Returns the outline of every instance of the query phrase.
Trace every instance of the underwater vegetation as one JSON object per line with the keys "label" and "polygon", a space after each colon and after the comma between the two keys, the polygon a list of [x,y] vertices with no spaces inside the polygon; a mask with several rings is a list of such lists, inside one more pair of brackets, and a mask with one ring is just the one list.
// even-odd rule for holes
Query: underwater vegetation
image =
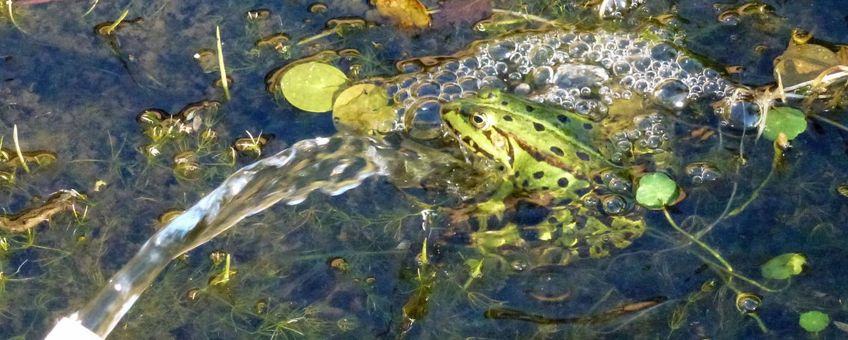
{"label": "underwater vegetation", "polygon": [[[196,249],[177,257],[117,326],[110,338],[291,338],[574,337],[756,338],[843,337],[847,331],[844,230],[848,207],[846,120],[848,61],[846,11],[837,0],[804,4],[775,1],[699,2],[647,1],[361,1],[87,2],[19,0],[0,3],[0,47],[0,77],[0,302],[0,335],[6,338],[42,338],[57,318],[81,308],[147,238],[240,167],[308,138],[346,133],[373,139],[431,163],[410,161],[339,196],[311,195],[298,205],[273,207]],[[483,144],[496,128],[509,133],[512,152],[532,155],[519,164],[500,161],[508,154]],[[565,172],[555,172],[557,158],[570,160]],[[577,142],[557,144],[563,134]],[[497,98],[494,109],[483,100]]]}

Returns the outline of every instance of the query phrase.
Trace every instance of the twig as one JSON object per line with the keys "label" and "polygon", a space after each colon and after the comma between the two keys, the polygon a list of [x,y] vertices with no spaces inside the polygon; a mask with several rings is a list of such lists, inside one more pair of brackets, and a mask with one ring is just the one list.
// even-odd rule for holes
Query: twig
{"label": "twig", "polygon": [[228,81],[225,66],[223,55],[221,38],[219,25],[218,27],[216,24],[217,53],[220,73],[221,79],[221,83],[224,90],[225,99],[228,101],[230,100],[230,95],[228,85]]}
{"label": "twig", "polygon": [[25,172],[30,173],[30,170],[23,156],[19,143],[17,128],[16,124],[14,125],[13,126],[13,140],[15,147],[15,149],[17,156],[25,171]]}
{"label": "twig", "polygon": [[82,15],[84,17],[91,13],[95,8],[99,1],[100,0],[94,0],[92,4],[88,10]]}
{"label": "twig", "polygon": [[104,29],[103,32],[107,35],[111,35],[112,33],[117,27],[126,17],[128,14],[128,9],[125,9],[122,13],[120,17],[116,20],[109,26]]}

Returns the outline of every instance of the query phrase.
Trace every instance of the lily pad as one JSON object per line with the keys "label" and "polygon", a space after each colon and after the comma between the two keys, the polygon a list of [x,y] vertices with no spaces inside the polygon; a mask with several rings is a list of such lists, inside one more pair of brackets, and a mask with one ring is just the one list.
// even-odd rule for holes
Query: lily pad
{"label": "lily pad", "polygon": [[791,141],[807,129],[807,123],[804,113],[797,109],[789,107],[776,107],[769,110],[766,120],[763,132],[764,136],[768,139],[774,141],[780,133],[784,133],[787,137]]}
{"label": "lily pad", "polygon": [[806,262],[806,258],[802,255],[797,253],[788,253],[777,256],[765,263],[761,268],[761,272],[763,277],[771,279],[784,280],[801,273]]}
{"label": "lily pad", "polygon": [[639,181],[639,186],[636,192],[636,199],[639,204],[650,209],[660,209],[673,203],[678,196],[679,191],[676,183],[666,174],[659,172],[653,172],[641,177]]}
{"label": "lily pad", "polygon": [[390,131],[394,126],[396,115],[388,102],[388,97],[384,89],[373,84],[357,84],[342,91],[336,99],[333,105],[333,117],[337,127],[368,134],[372,132],[383,133]]}
{"label": "lily pad", "polygon": [[830,320],[829,316],[825,313],[818,311],[808,311],[801,314],[799,320],[799,325],[803,328],[808,332],[812,333],[816,333],[820,332],[826,328],[829,324]]}
{"label": "lily pad", "polygon": [[348,80],[344,73],[335,67],[331,65],[319,62],[309,62],[297,65],[286,71],[281,80],[282,93],[288,102],[299,109],[310,112],[325,112],[330,111],[333,105],[333,99],[334,95]]}

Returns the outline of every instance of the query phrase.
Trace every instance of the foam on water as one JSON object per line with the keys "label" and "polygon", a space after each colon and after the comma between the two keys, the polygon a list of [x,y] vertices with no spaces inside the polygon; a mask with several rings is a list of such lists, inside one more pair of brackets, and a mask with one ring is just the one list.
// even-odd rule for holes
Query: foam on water
{"label": "foam on water", "polygon": [[[736,88],[716,72],[682,53],[670,44],[645,40],[632,33],[547,31],[522,33],[480,44],[461,57],[430,68],[425,72],[403,75],[388,84],[389,93],[401,119],[408,130],[423,127],[439,129],[439,118],[431,113],[438,108],[438,103],[476,95],[481,88],[491,88],[515,93],[536,101],[560,106],[584,115],[593,120],[600,120],[606,116],[609,105],[618,99],[629,99],[636,95],[651,99],[658,105],[669,110],[682,110],[692,101],[705,96],[726,97]],[[430,132],[417,133],[421,136],[436,136]]]}

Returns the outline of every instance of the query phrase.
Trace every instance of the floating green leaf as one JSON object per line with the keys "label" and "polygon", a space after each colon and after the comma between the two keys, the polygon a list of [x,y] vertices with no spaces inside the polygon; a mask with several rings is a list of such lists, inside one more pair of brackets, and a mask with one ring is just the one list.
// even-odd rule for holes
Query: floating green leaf
{"label": "floating green leaf", "polygon": [[319,62],[309,62],[297,65],[286,71],[281,80],[282,93],[288,102],[299,109],[311,112],[325,112],[330,111],[333,105],[333,96],[348,80],[344,73],[334,66]]}
{"label": "floating green leaf", "polygon": [[636,193],[636,199],[639,204],[650,209],[659,209],[674,202],[678,195],[678,188],[676,183],[666,174],[659,172],[652,172],[640,178],[638,187]]}
{"label": "floating green leaf", "polygon": [[397,116],[392,108],[388,103],[388,97],[385,90],[373,84],[357,84],[342,91],[336,99],[333,105],[333,112],[334,122],[340,127],[362,133],[370,133],[374,132],[383,133],[390,131],[393,127]]}
{"label": "floating green leaf", "polygon": [[801,314],[799,320],[799,325],[803,328],[808,332],[813,333],[817,333],[825,329],[830,323],[830,319],[828,315],[822,312],[818,311],[808,311]]}
{"label": "floating green leaf", "polygon": [[807,124],[804,113],[794,108],[788,107],[776,107],[769,110],[765,123],[764,136],[768,139],[774,141],[781,132],[785,134],[790,141],[806,130]]}
{"label": "floating green leaf", "polygon": [[786,253],[773,258],[764,264],[761,268],[761,272],[763,277],[771,279],[784,280],[801,273],[806,262],[806,258],[802,255],[797,253]]}

